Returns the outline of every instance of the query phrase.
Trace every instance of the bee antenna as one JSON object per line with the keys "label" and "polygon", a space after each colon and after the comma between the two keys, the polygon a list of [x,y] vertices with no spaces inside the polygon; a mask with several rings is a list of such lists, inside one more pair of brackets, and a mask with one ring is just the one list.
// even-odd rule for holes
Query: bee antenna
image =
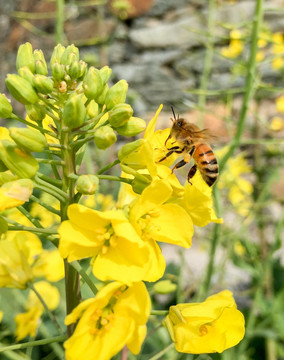
{"label": "bee antenna", "polygon": [[171,106],[172,114],[173,112],[174,119],[176,122],[176,117],[173,106]]}

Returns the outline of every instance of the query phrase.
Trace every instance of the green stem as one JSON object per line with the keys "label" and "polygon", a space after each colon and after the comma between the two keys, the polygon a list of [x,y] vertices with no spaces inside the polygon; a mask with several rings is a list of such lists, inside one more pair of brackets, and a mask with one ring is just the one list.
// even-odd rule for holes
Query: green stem
{"label": "green stem", "polygon": [[63,203],[66,201],[65,197],[63,197],[55,191],[51,189],[48,187],[41,185],[37,183],[35,183],[34,188],[36,188],[40,190],[49,194],[58,200]]}
{"label": "green stem", "polygon": [[167,316],[169,312],[168,310],[151,310],[151,315],[162,316]]}
{"label": "green stem", "polygon": [[111,168],[120,163],[120,159],[119,161],[118,159],[114,161],[108,165],[98,171],[97,174],[98,175],[102,174]]}
{"label": "green stem", "polygon": [[53,133],[41,127],[40,127],[32,122],[27,121],[12,113],[11,118],[16,120],[22,123],[28,125],[26,126],[32,127],[41,132],[49,135],[57,139],[59,137]]}
{"label": "green stem", "polygon": [[176,290],[177,298],[177,303],[183,303],[184,301],[183,281],[183,273],[185,261],[185,253],[184,249],[180,249],[179,252],[179,269],[177,285],[177,292]]}
{"label": "green stem", "polygon": [[26,231],[34,233],[46,234],[55,235],[53,234],[58,234],[57,230],[49,229],[39,228],[33,227],[29,227],[21,225],[16,225],[12,226],[8,226],[8,230],[11,231]]}
{"label": "green stem", "polygon": [[60,216],[60,211],[47,204],[40,199],[36,197],[33,195],[31,195],[30,198],[30,200],[34,201],[34,202],[39,204],[50,212],[55,214],[59,216]]}
{"label": "green stem", "polygon": [[47,182],[55,186],[60,188],[62,187],[62,183],[61,179],[55,179],[43,174],[38,172],[37,175],[38,177],[46,182]]}
{"label": "green stem", "polygon": [[57,4],[56,9],[56,23],[55,36],[55,40],[57,44],[62,43],[64,39],[64,0],[57,0],[56,3]]}
{"label": "green stem", "polygon": [[80,274],[84,281],[89,287],[95,296],[97,294],[98,290],[95,285],[91,280],[90,278],[85,271],[81,266],[79,262],[78,261],[74,261],[69,264]]}
{"label": "green stem", "polygon": [[86,143],[93,140],[94,138],[95,137],[91,136],[80,140],[74,141],[75,142],[71,145],[75,152],[76,152]]}
{"label": "green stem", "polygon": [[[51,167],[54,175],[57,180],[60,180],[61,179],[60,175],[56,166],[56,164],[52,163],[51,162]],[[51,153],[47,153],[47,155],[50,161],[53,161],[53,155]]]}
{"label": "green stem", "polygon": [[252,38],[250,52],[250,57],[248,65],[248,72],[245,91],[244,97],[235,135],[233,139],[230,144],[229,148],[227,152],[221,160],[219,164],[219,171],[222,172],[226,163],[232,156],[235,150],[239,145],[244,129],[247,112],[250,100],[251,100],[255,90],[254,83],[255,85],[256,65],[256,56],[258,48],[257,44],[261,27],[263,15],[263,0],[257,0],[256,2],[255,15],[253,21]]}
{"label": "green stem", "polygon": [[200,127],[203,127],[204,113],[206,102],[206,92],[212,63],[214,47],[214,32],[215,26],[216,4],[216,0],[209,0],[208,19],[207,32],[206,51],[205,56],[202,77],[201,76],[200,90],[205,94],[200,94],[198,100],[198,105],[201,110],[199,113],[198,123]]}
{"label": "green stem", "polygon": [[33,285],[32,283],[27,283],[28,287],[34,292],[40,301],[49,317],[53,323],[55,327],[58,331],[60,335],[63,335],[63,331],[58,323],[56,318],[52,312],[51,312],[46,303],[40,294]]}
{"label": "green stem", "polygon": [[0,352],[15,350],[19,350],[28,348],[29,347],[44,345],[50,344],[56,342],[62,342],[66,340],[68,336],[64,335],[59,335],[61,336],[58,336],[46,339],[38,340],[33,341],[25,343],[11,345],[9,346],[1,346],[0,348]]}
{"label": "green stem", "polygon": [[66,200],[70,199],[69,198],[67,194],[62,190],[57,187],[53,186],[53,185],[46,181],[45,181],[38,176],[36,174],[35,179],[35,181],[36,185],[40,185],[48,189],[49,189],[59,195],[60,195],[60,197]]}
{"label": "green stem", "polygon": [[42,229],[43,227],[38,220],[31,215],[30,212],[29,212],[22,206],[18,206],[18,210],[25,216],[27,217],[27,218],[35,227],[40,228]]}
{"label": "green stem", "polygon": [[105,175],[96,175],[99,179],[106,180],[116,181],[123,182],[129,184],[131,184],[133,180],[117,176]]}
{"label": "green stem", "polygon": [[41,158],[37,158],[36,160],[40,163],[43,163],[53,165],[59,165],[63,166],[65,165],[64,161],[57,160],[53,160]]}
{"label": "green stem", "polygon": [[165,348],[161,351],[152,357],[148,359],[150,360],[157,360],[159,359],[171,349],[175,348],[174,347],[174,343],[169,344],[166,348]]}

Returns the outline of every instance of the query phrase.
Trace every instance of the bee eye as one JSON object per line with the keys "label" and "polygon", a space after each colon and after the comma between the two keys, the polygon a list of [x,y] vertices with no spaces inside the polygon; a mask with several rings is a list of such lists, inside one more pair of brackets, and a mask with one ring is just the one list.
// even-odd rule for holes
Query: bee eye
{"label": "bee eye", "polygon": [[182,125],[182,121],[178,121],[177,124],[180,128]]}

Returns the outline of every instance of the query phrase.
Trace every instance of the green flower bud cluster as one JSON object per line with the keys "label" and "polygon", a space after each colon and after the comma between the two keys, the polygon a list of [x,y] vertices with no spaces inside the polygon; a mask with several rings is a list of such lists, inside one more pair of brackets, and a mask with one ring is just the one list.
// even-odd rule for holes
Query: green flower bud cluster
{"label": "green flower bud cluster", "polygon": [[[100,149],[106,149],[117,141],[117,135],[129,137],[133,137],[144,131],[146,126],[145,121],[133,116],[133,109],[126,101],[128,86],[126,80],[121,80],[111,86],[108,84],[112,71],[107,65],[99,69],[92,66],[88,68],[87,63],[80,59],[78,47],[72,45],[65,47],[59,43],[54,49],[49,64],[46,61],[42,50],[33,50],[31,43],[25,43],[19,47],[16,63],[18,74],[8,74],[6,81],[7,88],[15,99],[25,105],[28,121],[35,121],[39,127],[44,127],[47,115],[52,119],[54,125],[49,123],[50,130],[45,127],[45,131],[71,133],[76,133],[80,135],[71,135],[70,139],[75,143],[77,138],[81,143],[75,147],[75,153],[86,142],[92,139],[88,134],[92,134],[96,146]],[[30,129],[19,129],[14,128],[9,132],[17,147],[26,153],[39,152],[47,145],[44,135],[40,139],[38,131],[36,137]],[[8,99],[0,93],[0,117],[5,118],[17,118]]]}

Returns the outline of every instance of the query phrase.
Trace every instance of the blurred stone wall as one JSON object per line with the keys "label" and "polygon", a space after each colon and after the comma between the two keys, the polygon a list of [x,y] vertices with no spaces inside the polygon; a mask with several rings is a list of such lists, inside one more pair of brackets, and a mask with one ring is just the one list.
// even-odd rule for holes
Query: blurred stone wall
{"label": "blurred stone wall", "polygon": [[[136,113],[141,114],[156,108],[160,103],[176,105],[181,111],[196,99],[186,90],[199,89],[205,54],[206,30],[208,18],[208,0],[131,0],[131,10],[122,12],[115,9],[115,0],[110,1],[104,6],[86,6],[84,1],[75,2],[65,2],[65,27],[66,41],[78,45],[85,61],[99,67],[107,64],[113,68],[113,81],[123,78],[128,81],[131,89],[129,94]],[[4,74],[15,71],[15,60],[17,48],[20,44],[27,41],[31,42],[34,48],[40,48],[49,56],[55,43],[55,3],[47,0],[0,0],[0,91],[5,92]],[[244,86],[244,77],[232,75],[231,69],[236,60],[227,58],[221,55],[220,50],[229,43],[229,26],[236,27],[247,23],[252,19],[256,0],[225,1],[219,0],[217,4],[216,23],[214,34],[214,55],[208,89],[225,89]],[[272,32],[284,32],[284,13],[276,10],[283,6],[283,0],[267,0],[264,5],[266,10],[264,19],[265,27]],[[261,65],[263,81],[283,86],[283,73],[272,69],[268,62]],[[244,60],[248,52],[246,48],[242,55]]]}

